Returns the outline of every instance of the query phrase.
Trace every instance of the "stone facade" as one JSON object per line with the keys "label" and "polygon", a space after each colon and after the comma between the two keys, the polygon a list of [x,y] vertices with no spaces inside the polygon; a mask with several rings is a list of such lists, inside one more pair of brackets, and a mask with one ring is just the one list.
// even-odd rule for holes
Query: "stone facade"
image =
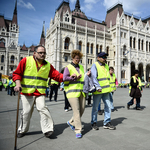
{"label": "stone facade", "polygon": [[107,10],[107,13],[105,21],[100,21],[87,17],[80,9],[79,0],[76,1],[75,10],[71,11],[68,1],[63,1],[57,9],[55,15],[54,19],[51,19],[49,28],[46,33],[46,41],[45,45],[47,50],[47,60],[52,63],[55,68],[60,71],[60,70],[71,62],[71,51],[75,49],[79,49],[83,54],[83,58],[80,63],[84,66],[85,72],[96,61],[96,57],[98,52],[103,51],[109,54],[107,61],[108,65],[115,67],[115,73],[117,77],[119,83],[129,83],[134,70],[137,69],[140,71],[139,76],[144,80],[149,81],[150,63],[150,29],[149,24],[150,18],[142,19],[129,14],[124,12],[122,5],[119,3],[111,8]]}
{"label": "stone facade", "polygon": [[[19,33],[19,26],[17,20],[17,0],[16,1],[15,7],[12,20],[5,19],[3,15],[0,15],[0,73],[6,75],[11,75],[12,73],[17,67],[21,59],[27,56],[31,56],[33,55],[34,47],[36,46],[32,45],[30,47],[26,47],[25,44],[22,46],[18,45]],[[41,36],[40,43],[38,44],[45,45],[45,26],[43,23],[43,28]]]}

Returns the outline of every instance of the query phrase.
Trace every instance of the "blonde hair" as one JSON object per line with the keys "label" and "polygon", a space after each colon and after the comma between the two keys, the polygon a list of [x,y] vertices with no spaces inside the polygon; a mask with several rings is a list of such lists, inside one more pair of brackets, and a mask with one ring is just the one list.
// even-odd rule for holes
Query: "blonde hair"
{"label": "blonde hair", "polygon": [[76,55],[79,56],[80,60],[83,56],[83,53],[80,52],[80,50],[73,50],[71,53],[71,57],[74,58],[75,58]]}

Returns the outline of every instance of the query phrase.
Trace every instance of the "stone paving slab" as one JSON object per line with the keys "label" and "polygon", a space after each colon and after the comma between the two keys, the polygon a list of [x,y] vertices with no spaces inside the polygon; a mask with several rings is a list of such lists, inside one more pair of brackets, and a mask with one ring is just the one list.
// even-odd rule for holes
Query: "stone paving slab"
{"label": "stone paving slab", "polygon": [[[40,124],[40,117],[35,107],[31,120],[30,127],[29,131],[26,136],[17,140],[17,148],[21,150],[45,150],[49,149],[54,150],[97,150],[95,149],[104,150],[150,150],[150,144],[149,140],[150,134],[150,89],[148,88],[144,89],[141,102],[142,111],[138,111],[134,109],[134,105],[129,111],[126,107],[126,103],[132,98],[129,97],[128,88],[118,88],[114,95],[114,105],[117,111],[112,112],[112,124],[116,126],[117,129],[112,131],[107,129],[103,129],[103,123],[104,115],[98,115],[98,120],[97,124],[100,130],[96,131],[91,130],[90,124],[91,118],[91,111],[92,107],[86,107],[85,111],[82,117],[82,123],[84,128],[83,135],[82,139],[75,139],[75,133],[70,129],[66,123],[72,116],[72,111],[64,112],[64,99],[63,92],[59,91],[58,98],[58,102],[49,102],[49,98],[46,98],[46,104],[48,107],[55,123],[55,131],[51,138],[52,139],[45,138],[41,131]],[[7,95],[7,92],[3,90],[0,94],[0,150],[10,150],[14,149],[15,135],[16,116],[17,100],[17,96],[11,96]],[[101,109],[105,108],[104,107],[102,102]],[[20,112],[22,107],[20,102]]]}

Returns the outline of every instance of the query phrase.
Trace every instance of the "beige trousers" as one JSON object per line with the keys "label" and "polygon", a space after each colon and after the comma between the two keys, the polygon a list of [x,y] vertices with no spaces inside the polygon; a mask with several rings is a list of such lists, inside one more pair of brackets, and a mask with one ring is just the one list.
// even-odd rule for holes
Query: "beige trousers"
{"label": "beige trousers", "polygon": [[68,100],[72,108],[73,112],[73,116],[69,121],[70,124],[74,126],[75,126],[75,133],[81,133],[82,128],[81,117],[85,109],[85,98],[82,93],[81,93],[80,97],[74,98],[69,98]]}
{"label": "beige trousers", "polygon": [[39,113],[41,118],[40,120],[42,132],[45,133],[49,131],[53,131],[54,129],[54,124],[52,118],[48,109],[46,105],[45,104],[45,96],[43,95],[37,97],[33,96],[29,96],[21,95],[22,105],[23,111],[22,109],[21,116],[21,121],[19,129],[18,127],[18,132],[20,133],[24,133],[28,131],[29,129],[30,122],[30,118],[31,118],[34,107],[34,103],[36,106],[37,110]]}

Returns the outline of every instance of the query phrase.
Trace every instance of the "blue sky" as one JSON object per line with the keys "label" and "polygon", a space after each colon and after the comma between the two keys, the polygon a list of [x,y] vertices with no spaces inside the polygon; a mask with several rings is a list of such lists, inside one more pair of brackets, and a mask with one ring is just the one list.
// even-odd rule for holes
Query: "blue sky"
{"label": "blue sky", "polygon": [[[25,43],[25,45],[29,47],[33,44],[35,45],[39,44],[41,33],[42,31],[43,21],[45,21],[45,30],[50,27],[49,26],[51,18],[54,18],[55,12],[55,11],[62,1],[63,0],[17,0],[18,2],[17,8],[18,14],[18,22],[20,29],[19,40],[19,44],[22,45]],[[124,11],[135,15],[139,17],[146,18],[144,17],[150,16],[150,10],[149,8],[150,4],[150,0],[118,0],[80,0],[80,2],[81,10],[89,17],[91,17],[102,21],[105,20],[106,14],[107,9],[111,7],[115,4],[119,2],[123,4]],[[1,1],[0,10],[0,14],[4,14],[5,18],[12,19],[16,0],[0,0]],[[74,10],[75,6],[76,0],[70,0],[70,6],[71,10]]]}

